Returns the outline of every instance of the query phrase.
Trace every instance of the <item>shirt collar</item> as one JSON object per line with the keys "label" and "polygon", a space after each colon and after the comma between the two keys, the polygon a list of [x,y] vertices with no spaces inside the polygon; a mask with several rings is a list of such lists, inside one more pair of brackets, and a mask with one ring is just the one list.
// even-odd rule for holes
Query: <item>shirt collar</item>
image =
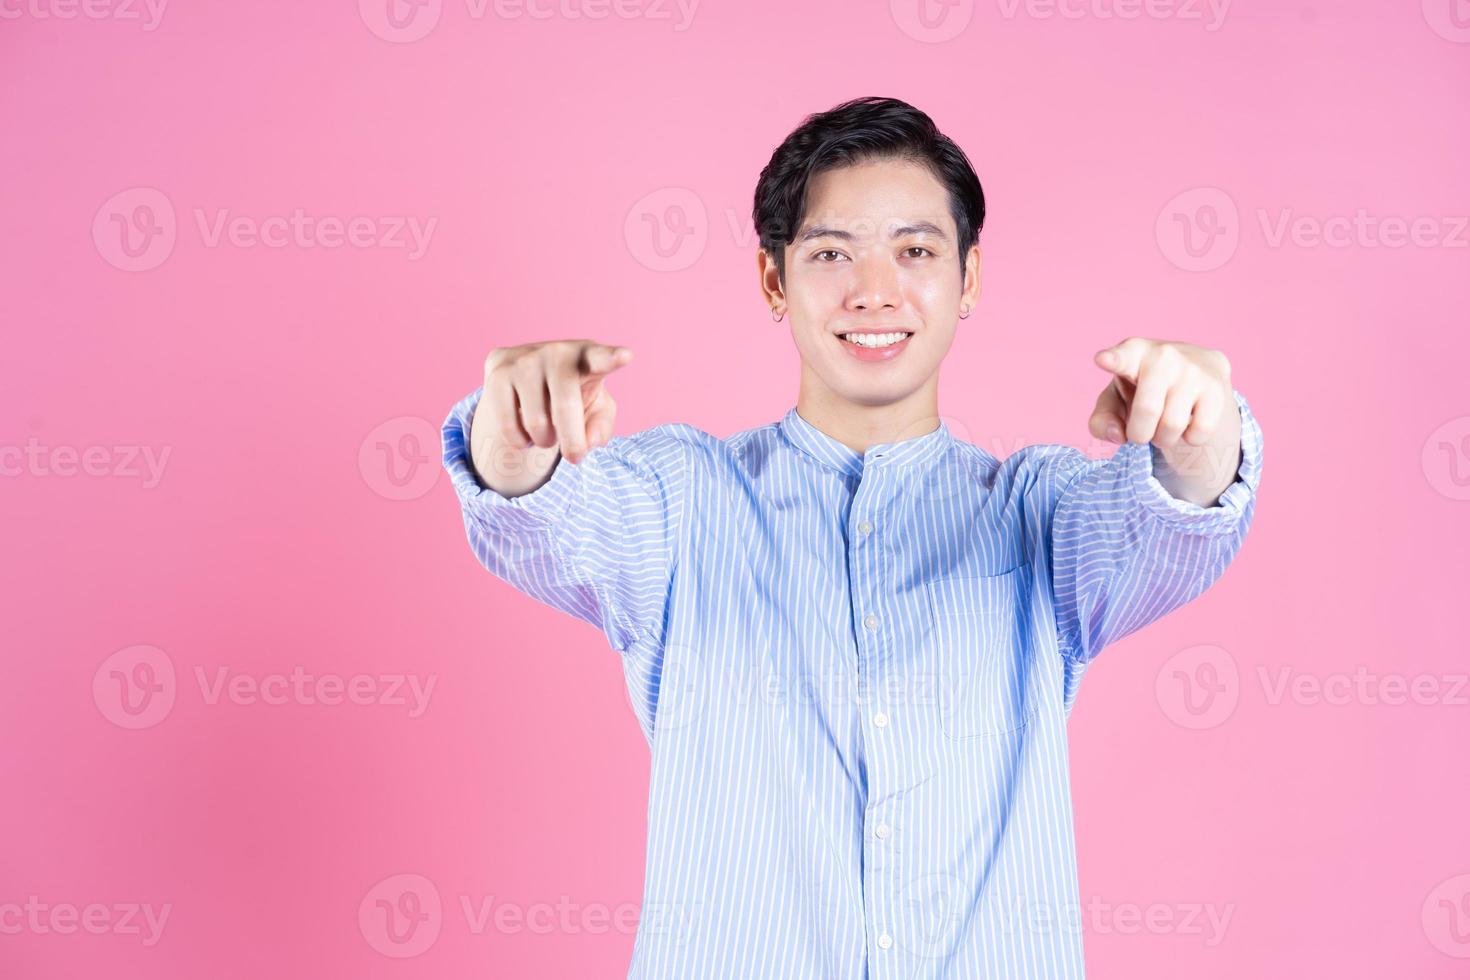
{"label": "shirt collar", "polygon": [[865,453],[860,453],[819,429],[801,416],[793,405],[778,423],[781,433],[794,446],[821,464],[850,476],[859,477],[867,466],[904,466],[931,462],[948,449],[953,441],[952,433],[942,419],[936,429],[915,437],[869,446]]}

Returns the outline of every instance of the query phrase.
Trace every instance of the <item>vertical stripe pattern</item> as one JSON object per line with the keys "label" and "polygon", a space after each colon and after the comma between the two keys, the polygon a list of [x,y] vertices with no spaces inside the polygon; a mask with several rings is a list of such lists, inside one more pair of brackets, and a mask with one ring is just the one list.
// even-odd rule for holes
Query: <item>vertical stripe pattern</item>
{"label": "vertical stripe pattern", "polygon": [[688,424],[667,424],[612,439],[576,465],[560,461],[540,489],[510,500],[480,485],[467,458],[468,429],[479,390],[454,405],[443,427],[443,449],[474,555],[483,566],[518,590],[601,629],[618,655],[652,760],[643,904],[629,980],[781,977],[785,980],[1081,979],[1083,958],[1065,723],[1085,668],[1103,648],[1193,599],[1219,577],[1237,552],[1251,522],[1262,463],[1261,429],[1238,391],[1243,435],[1239,476],[1213,508],[1174,499],[1153,475],[1153,447],[1129,442],[1101,461],[1059,444],[1028,446],[1003,461],[955,437],[944,424],[922,436],[853,451],[790,410],[777,422],[720,439]]}

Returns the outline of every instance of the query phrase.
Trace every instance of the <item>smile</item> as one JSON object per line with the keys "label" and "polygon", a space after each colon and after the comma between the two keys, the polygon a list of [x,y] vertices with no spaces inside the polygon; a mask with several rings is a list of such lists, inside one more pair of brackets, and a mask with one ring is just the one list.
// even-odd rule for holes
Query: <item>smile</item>
{"label": "smile", "polygon": [[885,360],[896,356],[905,349],[908,341],[913,334],[907,331],[891,331],[882,333],[862,332],[854,332],[838,335],[843,348],[851,354],[861,360]]}

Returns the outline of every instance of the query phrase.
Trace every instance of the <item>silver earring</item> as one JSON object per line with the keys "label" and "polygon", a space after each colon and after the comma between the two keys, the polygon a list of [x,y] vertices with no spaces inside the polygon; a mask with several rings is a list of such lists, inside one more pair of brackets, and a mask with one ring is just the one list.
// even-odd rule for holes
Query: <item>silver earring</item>
{"label": "silver earring", "polygon": [[778,316],[774,308],[771,310],[773,321],[776,322],[780,322],[784,319],[785,311],[782,311]]}

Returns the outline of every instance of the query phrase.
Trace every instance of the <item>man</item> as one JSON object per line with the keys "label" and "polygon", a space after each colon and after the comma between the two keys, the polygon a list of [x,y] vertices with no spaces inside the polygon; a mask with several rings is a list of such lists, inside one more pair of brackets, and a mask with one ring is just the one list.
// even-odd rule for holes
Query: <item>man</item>
{"label": "man", "polygon": [[1003,461],[954,437],[937,415],[937,369],[979,294],[983,192],[966,156],[921,112],[898,100],[862,98],[810,117],[777,148],[755,192],[759,280],[775,320],[788,316],[802,365],[796,405],[777,422],[721,439],[680,422],[617,437],[606,378],[631,362],[628,348],[579,339],[493,350],[482,387],[455,406],[444,426],[444,455],[478,561],[518,589],[601,628],[622,658],[637,717],[652,751],[645,897],[630,978],[1082,978],[1083,966],[1065,726],[1082,673],[1102,648],[1194,598],[1221,575],[1247,534],[1261,470],[1262,436],[1219,351],[1134,336],[1096,354],[1109,378],[1088,425],[1120,446],[1104,461],[1060,445],[1028,446]]}

